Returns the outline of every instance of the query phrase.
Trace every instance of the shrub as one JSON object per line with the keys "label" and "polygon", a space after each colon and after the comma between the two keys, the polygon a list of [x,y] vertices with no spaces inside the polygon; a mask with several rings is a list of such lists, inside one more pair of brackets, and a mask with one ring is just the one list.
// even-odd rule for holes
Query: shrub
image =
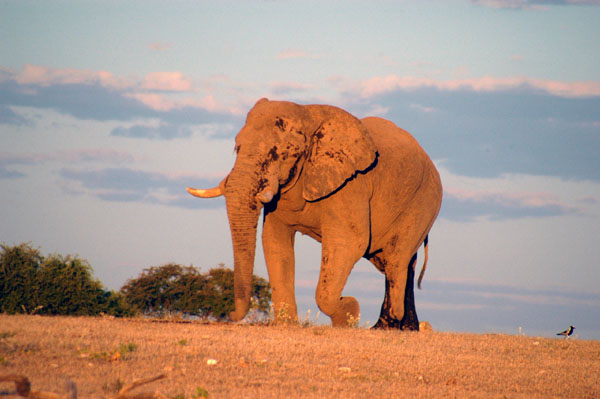
{"label": "shrub", "polygon": [[116,316],[125,316],[134,314],[131,309],[124,300],[121,294],[105,290],[100,281],[94,278],[90,264],[86,260],[73,256],[51,255],[45,258],[29,244],[21,244],[11,247],[1,244],[0,263],[0,312],[13,313],[32,313],[49,314],[96,315],[102,313],[110,314]]}
{"label": "shrub", "polygon": [[28,243],[24,243],[17,246],[10,247],[4,244],[0,245],[1,250],[0,257],[0,312],[11,313],[11,314],[25,312],[33,310],[37,306],[36,299],[36,276],[42,262],[43,258],[38,250],[33,248]]}
{"label": "shrub", "polygon": [[127,302],[140,312],[148,314],[160,315],[166,312],[177,311],[187,313],[192,313],[199,308],[200,304],[195,303],[192,293],[202,289],[203,281],[197,270],[192,267],[185,267],[172,263],[157,267],[145,268],[138,278],[128,280],[125,285],[121,288],[121,292]]}
{"label": "shrub", "polygon": [[[196,316],[221,320],[226,319],[229,313],[234,310],[233,287],[233,271],[221,265],[202,274],[192,266],[185,267],[177,264],[170,263],[162,266],[148,268],[143,271],[138,278],[128,280],[121,291],[128,303],[144,314],[155,315],[162,315],[170,313],[180,313],[185,315]],[[267,315],[270,309],[271,295],[269,284],[265,279],[253,275],[252,303],[257,312]]]}
{"label": "shrub", "polygon": [[91,315],[101,313],[101,305],[105,302],[104,291],[100,282],[92,276],[91,267],[85,260],[70,256],[52,255],[45,259],[37,273],[38,303],[42,308],[42,312],[46,314],[58,314]]}

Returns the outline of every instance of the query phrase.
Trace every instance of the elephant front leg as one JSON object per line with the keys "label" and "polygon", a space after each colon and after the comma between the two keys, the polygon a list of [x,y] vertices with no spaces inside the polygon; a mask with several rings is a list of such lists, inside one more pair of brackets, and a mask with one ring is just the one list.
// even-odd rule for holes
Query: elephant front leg
{"label": "elephant front leg", "polygon": [[365,250],[367,244],[361,245],[361,239],[353,240],[350,245],[337,245],[333,246],[324,241],[323,246],[321,268],[316,294],[316,301],[319,308],[322,312],[331,317],[333,327],[347,327],[357,322],[359,318],[360,310],[359,305],[356,299],[350,296],[346,297],[341,296],[344,287],[348,277],[354,265],[361,257]]}
{"label": "elephant front leg", "polygon": [[274,322],[277,324],[283,324],[291,322],[297,322],[298,318],[295,296],[295,274],[294,241],[295,231],[288,226],[280,223],[270,215],[265,218],[262,237],[266,264],[269,276],[269,280],[272,292],[272,298],[274,309]]}
{"label": "elephant front leg", "polygon": [[359,305],[355,298],[341,296],[349,275],[357,261],[365,254],[370,240],[370,206],[368,200],[360,189],[359,185],[351,183],[343,190],[355,190],[356,195],[352,195],[352,191],[345,191],[345,196],[340,193],[328,198],[321,216],[322,249],[320,274],[316,292],[316,301],[320,310],[331,318],[333,327],[347,327],[357,322],[359,318]]}
{"label": "elephant front leg", "polygon": [[406,283],[404,293],[404,311],[401,321],[393,315],[396,313],[392,311],[391,291],[390,282],[386,274],[385,291],[385,297],[381,309],[379,319],[373,328],[378,329],[395,329],[419,331],[419,322],[416,311],[414,299],[414,267],[417,257],[416,253],[409,262],[406,278]]}

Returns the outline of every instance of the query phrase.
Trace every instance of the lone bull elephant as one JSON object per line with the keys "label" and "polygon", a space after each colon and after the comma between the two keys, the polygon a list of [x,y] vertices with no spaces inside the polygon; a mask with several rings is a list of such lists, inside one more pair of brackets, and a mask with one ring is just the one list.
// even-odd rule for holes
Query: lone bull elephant
{"label": "lone bull elephant", "polygon": [[275,315],[285,312],[286,316],[297,320],[294,280],[295,276],[294,241],[296,232],[301,232],[322,243],[321,265],[315,300],[321,311],[331,318],[333,326],[347,326],[350,319],[359,316],[359,305],[355,298],[341,295],[354,264],[363,256],[385,275],[385,296],[378,321],[374,327],[418,330],[419,324],[415,309],[413,287],[416,253],[421,244],[425,243],[425,259],[419,280],[419,286],[427,260],[427,237],[441,206],[442,188],[439,175],[432,161],[412,136],[385,119],[370,117],[360,120],[340,108],[326,105],[305,105],[260,99],[248,113],[245,125],[237,135],[235,145],[237,156],[233,169],[217,187],[209,189],[187,189],[190,194],[199,197],[225,196],[234,252],[234,285],[235,309],[229,316],[234,321],[241,320],[248,312],[254,263],[257,227],[260,211],[264,207],[263,248],[271,286]]}

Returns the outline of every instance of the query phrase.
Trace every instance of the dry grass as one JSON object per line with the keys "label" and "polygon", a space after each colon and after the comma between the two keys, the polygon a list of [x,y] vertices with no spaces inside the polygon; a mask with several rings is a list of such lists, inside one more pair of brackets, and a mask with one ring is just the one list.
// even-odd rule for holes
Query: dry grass
{"label": "dry grass", "polygon": [[[18,316],[0,315],[0,376],[11,374],[28,376],[35,390],[65,394],[69,381],[75,382],[80,398],[115,397],[122,388],[134,380],[166,373],[166,378],[144,386],[143,391],[156,391],[169,398],[246,398],[326,398],[405,397],[428,398],[600,398],[600,341],[550,339],[492,334],[418,333],[356,329],[334,329],[327,327],[269,327],[227,324],[183,324],[101,318]],[[14,384],[0,383],[0,399],[15,394]]]}

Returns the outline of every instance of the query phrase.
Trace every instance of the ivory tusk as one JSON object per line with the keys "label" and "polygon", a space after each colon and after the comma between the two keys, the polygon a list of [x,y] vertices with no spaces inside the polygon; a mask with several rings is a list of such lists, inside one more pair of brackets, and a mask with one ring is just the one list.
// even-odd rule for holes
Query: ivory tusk
{"label": "ivory tusk", "polygon": [[198,189],[187,187],[186,189],[188,193],[194,196],[202,198],[212,198],[217,197],[223,195],[223,191],[221,187],[217,186],[209,189]]}

